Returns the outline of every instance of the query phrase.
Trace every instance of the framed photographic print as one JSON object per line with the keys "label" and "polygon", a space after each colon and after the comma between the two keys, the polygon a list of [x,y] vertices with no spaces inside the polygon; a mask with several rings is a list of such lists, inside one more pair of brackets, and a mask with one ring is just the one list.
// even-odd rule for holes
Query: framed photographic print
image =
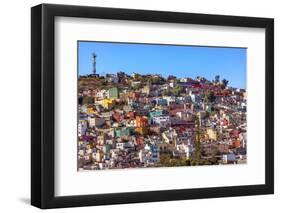
{"label": "framed photographic print", "polygon": [[244,17],[155,11],[43,4],[31,8],[32,65],[31,70],[32,107],[31,174],[31,204],[40,208],[51,208],[130,203],[251,195],[270,194],[274,191],[274,20],[269,18]]}

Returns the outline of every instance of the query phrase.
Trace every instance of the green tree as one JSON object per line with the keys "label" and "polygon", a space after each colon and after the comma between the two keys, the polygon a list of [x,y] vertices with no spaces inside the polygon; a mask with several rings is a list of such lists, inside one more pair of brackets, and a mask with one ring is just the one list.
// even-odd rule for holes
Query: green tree
{"label": "green tree", "polygon": [[166,88],[162,93],[163,96],[167,96],[168,94],[168,90]]}
{"label": "green tree", "polygon": [[194,166],[198,165],[197,161],[195,160],[191,160],[191,164],[189,165]]}
{"label": "green tree", "polygon": [[201,129],[200,125],[199,118],[200,117],[196,116],[195,125],[196,123],[195,138],[195,155],[193,161],[196,162],[196,165],[199,165],[201,160],[201,154],[202,156],[201,151]]}
{"label": "green tree", "polygon": [[160,80],[158,77],[153,77],[152,80],[152,84],[159,84]]}
{"label": "green tree", "polygon": [[141,84],[137,84],[133,86],[134,91],[135,90],[138,90],[142,88],[142,85]]}
{"label": "green tree", "polygon": [[170,155],[168,154],[161,154],[160,157],[160,164],[162,164],[164,166],[168,166],[169,164],[170,159]]}
{"label": "green tree", "polygon": [[216,74],[214,82],[217,83],[221,82],[220,81],[220,77],[221,76],[217,75]]}
{"label": "green tree", "polygon": [[140,80],[141,79],[141,75],[138,73],[134,73],[134,79],[136,80]]}
{"label": "green tree", "polygon": [[227,87],[227,86],[229,82],[228,80],[224,79],[223,78],[222,83],[223,88]]}
{"label": "green tree", "polygon": [[88,96],[84,96],[82,102],[83,105],[87,105],[95,103],[94,102],[93,97]]}
{"label": "green tree", "polygon": [[216,99],[216,98],[214,94],[214,92],[210,91],[206,93],[205,96],[204,101],[207,103],[214,103]]}
{"label": "green tree", "polygon": [[176,76],[172,75],[169,75],[167,79],[168,81],[172,80],[176,80],[177,79]]}
{"label": "green tree", "polygon": [[173,87],[172,93],[173,91],[174,96],[179,96],[182,90],[182,87],[178,85],[174,88]]}
{"label": "green tree", "polygon": [[188,159],[186,160],[185,161],[185,165],[187,166],[191,166],[191,161],[192,160]]}
{"label": "green tree", "polygon": [[210,115],[209,111],[205,111],[205,114],[204,119],[206,119],[210,117]]}

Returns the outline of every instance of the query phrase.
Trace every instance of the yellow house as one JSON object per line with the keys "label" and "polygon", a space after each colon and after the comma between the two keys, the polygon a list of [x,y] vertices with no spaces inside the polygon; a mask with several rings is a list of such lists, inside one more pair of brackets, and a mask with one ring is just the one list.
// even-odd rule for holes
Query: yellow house
{"label": "yellow house", "polygon": [[97,114],[97,113],[92,107],[88,107],[87,110],[87,114]]}
{"label": "yellow house", "polygon": [[96,161],[99,162],[101,161],[103,157],[103,152],[102,154],[99,150],[96,154]]}
{"label": "yellow house", "polygon": [[217,139],[217,132],[211,128],[208,128],[207,130],[207,134],[209,138],[210,139],[216,141]]}
{"label": "yellow house", "polygon": [[84,143],[83,141],[79,140],[78,144],[80,145],[78,146],[82,146]]}
{"label": "yellow house", "polygon": [[109,109],[115,104],[115,101],[112,99],[103,99],[101,102],[101,104],[104,108]]}
{"label": "yellow house", "polygon": [[135,132],[140,133],[138,134],[144,135],[148,133],[148,129],[145,127],[137,127],[136,129],[135,127]]}

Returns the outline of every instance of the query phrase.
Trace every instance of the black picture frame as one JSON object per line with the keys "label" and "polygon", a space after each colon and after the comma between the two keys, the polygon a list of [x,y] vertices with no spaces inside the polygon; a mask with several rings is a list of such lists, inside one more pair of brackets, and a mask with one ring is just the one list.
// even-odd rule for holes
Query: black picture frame
{"label": "black picture frame", "polygon": [[[46,4],[42,4],[31,8],[31,124],[31,204],[42,209],[51,208],[84,206],[162,201],[205,198],[211,198],[268,194],[274,193],[274,20],[270,18],[263,18],[217,15],[142,10],[118,9],[97,7],[73,6]],[[55,107],[54,62],[55,58],[54,33],[54,21],[57,16],[70,17],[93,18],[137,21],[190,24],[245,27],[258,28],[264,28],[266,33],[265,63],[266,116],[265,133],[265,184],[257,185],[235,186],[231,186],[208,188],[186,189],[121,193],[65,196],[57,197],[54,195],[55,183],[55,162],[54,158],[55,142],[54,138],[55,126]]]}

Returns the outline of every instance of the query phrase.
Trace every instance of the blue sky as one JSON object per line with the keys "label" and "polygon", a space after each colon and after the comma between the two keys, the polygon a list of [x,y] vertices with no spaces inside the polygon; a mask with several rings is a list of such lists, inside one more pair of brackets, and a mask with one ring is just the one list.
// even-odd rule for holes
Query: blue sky
{"label": "blue sky", "polygon": [[97,74],[104,75],[108,73],[114,73],[121,71],[131,75],[134,72],[142,74],[160,74],[165,77],[169,75],[174,75],[178,77],[189,77],[194,78],[197,76],[202,76],[209,80],[213,80],[215,75],[220,75],[221,79],[225,78],[230,81],[228,85],[239,88],[246,88],[246,48],[230,48],[210,47],[190,46],[143,44],[120,43],[102,42],[92,42],[78,41],[78,69],[79,75],[91,74],[93,69],[92,66],[92,54],[94,51],[97,55],[97,61],[96,66],[97,70]]}

